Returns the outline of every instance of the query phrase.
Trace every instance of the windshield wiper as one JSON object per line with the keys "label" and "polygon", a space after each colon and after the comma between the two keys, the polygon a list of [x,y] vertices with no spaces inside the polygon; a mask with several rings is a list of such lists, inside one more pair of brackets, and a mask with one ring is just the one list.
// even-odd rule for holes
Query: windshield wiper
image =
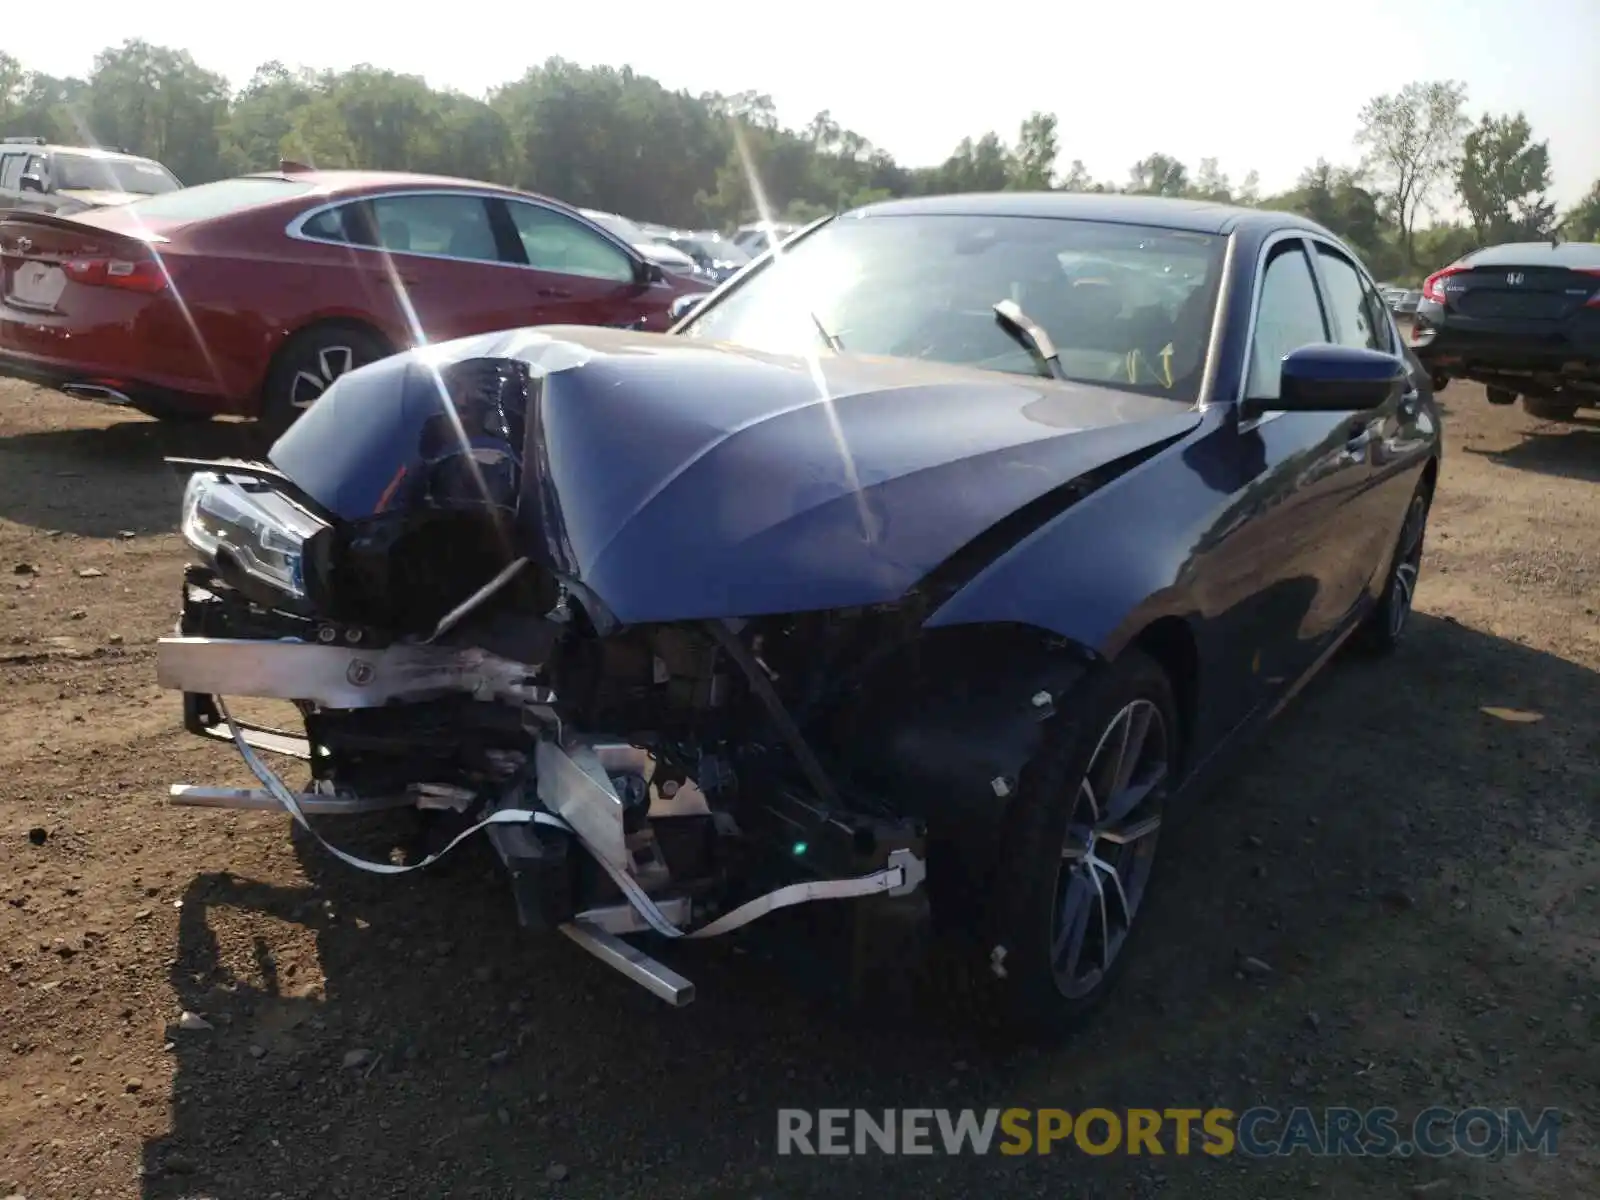
{"label": "windshield wiper", "polygon": [[818,332],[831,351],[835,353],[844,353],[843,344],[837,336],[829,331],[815,311],[807,313]]}
{"label": "windshield wiper", "polygon": [[998,322],[1009,334],[1027,348],[1044,369],[1046,374],[1056,379],[1064,380],[1068,378],[1059,361],[1058,352],[1046,331],[1029,317],[1014,301],[1007,299],[994,303],[993,308]]}

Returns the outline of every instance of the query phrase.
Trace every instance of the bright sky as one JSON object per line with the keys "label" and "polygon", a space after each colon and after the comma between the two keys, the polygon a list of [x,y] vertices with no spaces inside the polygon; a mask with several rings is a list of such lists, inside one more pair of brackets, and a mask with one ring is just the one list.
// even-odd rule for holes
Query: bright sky
{"label": "bright sky", "polygon": [[598,5],[458,3],[450,6],[332,3],[297,7],[293,21],[201,0],[132,4],[124,0],[76,0],[68,33],[45,5],[21,4],[6,18],[5,48],[30,68],[53,74],[87,74],[96,48],[134,37],[184,49],[238,86],[265,60],[337,70],[362,62],[424,76],[433,85],[478,94],[554,54],[585,64],[628,64],[676,89],[770,93],[785,121],[798,126],[822,109],[911,166],[940,162],[960,138],[994,128],[1009,139],[1030,109],[1059,114],[1063,166],[1080,157],[1096,178],[1123,182],[1133,161],[1159,150],[1194,165],[1209,155],[1237,182],[1254,167],[1266,192],[1284,189],[1317,157],[1353,163],[1356,114],[1366,100],[1416,79],[1455,78],[1468,83],[1470,114],[1523,110],[1552,152],[1555,200],[1570,205],[1600,176],[1600,0],[1455,0],[1447,5],[1355,0],[1308,8],[1279,0],[1117,0],[1091,5],[1030,0],[975,6],[950,2],[917,9],[861,0],[815,0],[783,5],[707,0],[690,5],[618,0]]}

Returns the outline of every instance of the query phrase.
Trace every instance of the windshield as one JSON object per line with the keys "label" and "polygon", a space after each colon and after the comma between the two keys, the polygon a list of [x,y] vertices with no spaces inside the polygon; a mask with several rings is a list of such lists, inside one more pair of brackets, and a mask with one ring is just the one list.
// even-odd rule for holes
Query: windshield
{"label": "windshield", "polygon": [[801,239],[689,321],[683,336],[740,343],[774,353],[811,354],[832,340],[845,353],[897,356],[1036,375],[1050,373],[1037,356],[996,318],[994,304],[1009,299],[1050,336],[1064,376],[1195,402],[1203,372],[1226,237],[1153,227],[1055,218],[917,214],[839,218]]}
{"label": "windshield", "polygon": [[91,190],[154,195],[177,191],[181,185],[164,167],[150,160],[58,153],[54,158],[53,171],[56,190]]}

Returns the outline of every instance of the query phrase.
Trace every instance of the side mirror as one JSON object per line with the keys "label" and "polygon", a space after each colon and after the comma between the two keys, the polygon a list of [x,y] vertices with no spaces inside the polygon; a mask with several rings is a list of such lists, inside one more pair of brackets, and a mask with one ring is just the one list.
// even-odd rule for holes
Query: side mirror
{"label": "side mirror", "polygon": [[692,293],[680,296],[673,301],[669,307],[668,313],[670,321],[674,324],[686,318],[701,306],[709,293]]}
{"label": "side mirror", "polygon": [[1375,350],[1326,344],[1311,344],[1291,352],[1282,360],[1279,399],[1268,401],[1246,401],[1245,417],[1255,416],[1268,409],[1288,411],[1323,412],[1361,411],[1377,407],[1408,386],[1405,361]]}
{"label": "side mirror", "polygon": [[659,283],[666,282],[667,277],[662,267],[658,264],[647,259],[640,259],[636,271],[636,278],[640,286],[648,287]]}
{"label": "side mirror", "polygon": [[19,190],[36,192],[43,194],[46,190],[43,177],[36,173],[29,173],[21,176]]}

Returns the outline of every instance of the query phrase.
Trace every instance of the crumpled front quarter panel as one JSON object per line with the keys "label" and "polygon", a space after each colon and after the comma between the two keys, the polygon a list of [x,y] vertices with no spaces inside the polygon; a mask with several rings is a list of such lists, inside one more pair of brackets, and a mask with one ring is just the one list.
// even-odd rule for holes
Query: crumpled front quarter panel
{"label": "crumpled front quarter panel", "polygon": [[[545,327],[463,339],[399,355],[350,373],[335,384],[274,447],[271,459],[311,496],[347,522],[430,502],[515,507],[516,552],[553,569],[626,624],[821,610],[896,601],[929,572],[1008,516],[1104,464],[1190,430],[1200,417],[1184,405],[1125,391],[907,360],[824,355],[810,361],[660,335],[586,327]],[[475,473],[513,482],[510,496],[484,485],[480,499],[459,485]],[[456,478],[448,497],[429,481]]]}

